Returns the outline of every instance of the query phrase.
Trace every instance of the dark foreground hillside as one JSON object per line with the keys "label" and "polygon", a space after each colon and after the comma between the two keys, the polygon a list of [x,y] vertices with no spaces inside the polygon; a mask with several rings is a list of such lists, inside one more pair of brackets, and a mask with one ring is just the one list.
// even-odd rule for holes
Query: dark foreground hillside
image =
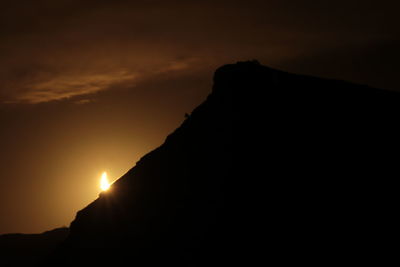
{"label": "dark foreground hillside", "polygon": [[49,256],[60,243],[65,240],[69,232],[69,228],[59,228],[39,234],[10,234],[0,235],[0,266],[31,266],[36,262],[42,259]]}
{"label": "dark foreground hillside", "polygon": [[78,213],[71,225],[69,237],[53,254],[39,265],[44,266],[228,266],[236,265],[257,266],[261,264],[284,265],[291,263],[322,265],[383,261],[382,251],[390,249],[383,240],[390,235],[390,228],[394,215],[395,182],[398,178],[399,137],[398,124],[400,109],[400,94],[338,81],[295,75],[271,69],[254,62],[243,62],[221,67],[215,72],[213,89],[209,96],[160,147],[145,156],[108,191]]}

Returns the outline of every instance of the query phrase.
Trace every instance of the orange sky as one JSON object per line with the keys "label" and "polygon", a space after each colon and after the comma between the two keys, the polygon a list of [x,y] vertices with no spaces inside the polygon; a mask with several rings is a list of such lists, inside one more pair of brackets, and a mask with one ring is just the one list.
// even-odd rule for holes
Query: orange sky
{"label": "orange sky", "polygon": [[168,133],[178,127],[187,114],[204,99],[210,91],[213,71],[222,64],[257,58],[262,64],[294,72],[347,80],[393,90],[399,89],[397,66],[399,59],[398,1],[310,1],[283,0],[279,1],[221,1],[217,0],[189,1],[62,0],[58,1],[39,0],[35,1],[12,1],[2,4],[0,11],[0,134],[0,233],[17,232],[40,232],[64,225],[68,226],[75,213],[97,197],[101,172],[107,171],[110,179],[116,179],[130,169],[140,157],[162,143]]}

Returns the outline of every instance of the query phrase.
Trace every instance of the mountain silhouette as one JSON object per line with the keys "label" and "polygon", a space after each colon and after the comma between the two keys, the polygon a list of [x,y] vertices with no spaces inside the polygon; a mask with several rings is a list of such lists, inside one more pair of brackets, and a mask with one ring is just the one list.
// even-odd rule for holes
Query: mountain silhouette
{"label": "mountain silhouette", "polygon": [[394,178],[398,176],[399,133],[397,123],[400,112],[400,94],[345,82],[286,73],[263,66],[255,60],[222,66],[215,72],[212,92],[203,103],[187,116],[181,126],[168,136],[162,145],[139,160],[136,165],[112,185],[111,189],[78,213],[70,226],[70,236],[39,266],[218,266],[298,263],[317,264],[331,264],[354,262],[363,257],[371,263],[376,259],[383,260],[375,246],[387,229],[381,226],[392,221]]}
{"label": "mountain silhouette", "polygon": [[58,245],[65,240],[69,232],[69,228],[59,228],[39,234],[8,234],[0,235],[0,253],[1,257],[0,262],[0,266],[30,266],[36,262],[49,255],[55,248]]}

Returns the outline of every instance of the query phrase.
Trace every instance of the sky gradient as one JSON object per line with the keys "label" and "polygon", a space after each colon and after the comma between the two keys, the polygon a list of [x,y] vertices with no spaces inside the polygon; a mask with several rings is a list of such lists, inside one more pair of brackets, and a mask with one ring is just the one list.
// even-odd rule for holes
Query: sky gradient
{"label": "sky gradient", "polygon": [[180,125],[185,115],[205,99],[211,89],[213,71],[221,65],[249,59],[258,59],[262,64],[292,72],[345,80],[390,90],[400,90],[397,65],[400,60],[400,34],[397,15],[400,5],[395,1],[308,1],[285,0],[279,1],[136,1],[70,0],[48,1],[6,1],[0,10],[0,106],[0,163],[0,233],[17,232],[40,232],[64,225],[68,226],[75,213],[97,197],[101,172],[107,171],[111,180],[116,179],[130,169],[140,157],[160,145],[168,134]]}

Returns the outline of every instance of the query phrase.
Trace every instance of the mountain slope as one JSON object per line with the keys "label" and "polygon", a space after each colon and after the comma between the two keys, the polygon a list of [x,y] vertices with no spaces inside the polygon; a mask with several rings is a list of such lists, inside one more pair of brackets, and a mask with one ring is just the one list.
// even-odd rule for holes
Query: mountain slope
{"label": "mountain slope", "polygon": [[[62,263],[67,266],[99,265],[103,264],[145,266],[227,266],[241,262],[246,265],[277,257],[282,261],[318,261],[320,256],[337,262],[348,254],[352,244],[358,244],[352,255],[356,255],[365,239],[364,232],[376,221],[375,214],[385,218],[389,206],[377,208],[376,204],[390,202],[381,185],[391,183],[390,173],[396,170],[397,157],[389,154],[398,149],[398,130],[393,123],[400,113],[400,95],[396,93],[338,81],[295,75],[271,69],[254,62],[243,62],[221,67],[215,73],[213,91],[209,96],[160,147],[146,155],[107,192],[78,213],[70,228],[71,232],[66,242],[44,264]],[[338,250],[335,244],[341,240],[346,240]]]}

